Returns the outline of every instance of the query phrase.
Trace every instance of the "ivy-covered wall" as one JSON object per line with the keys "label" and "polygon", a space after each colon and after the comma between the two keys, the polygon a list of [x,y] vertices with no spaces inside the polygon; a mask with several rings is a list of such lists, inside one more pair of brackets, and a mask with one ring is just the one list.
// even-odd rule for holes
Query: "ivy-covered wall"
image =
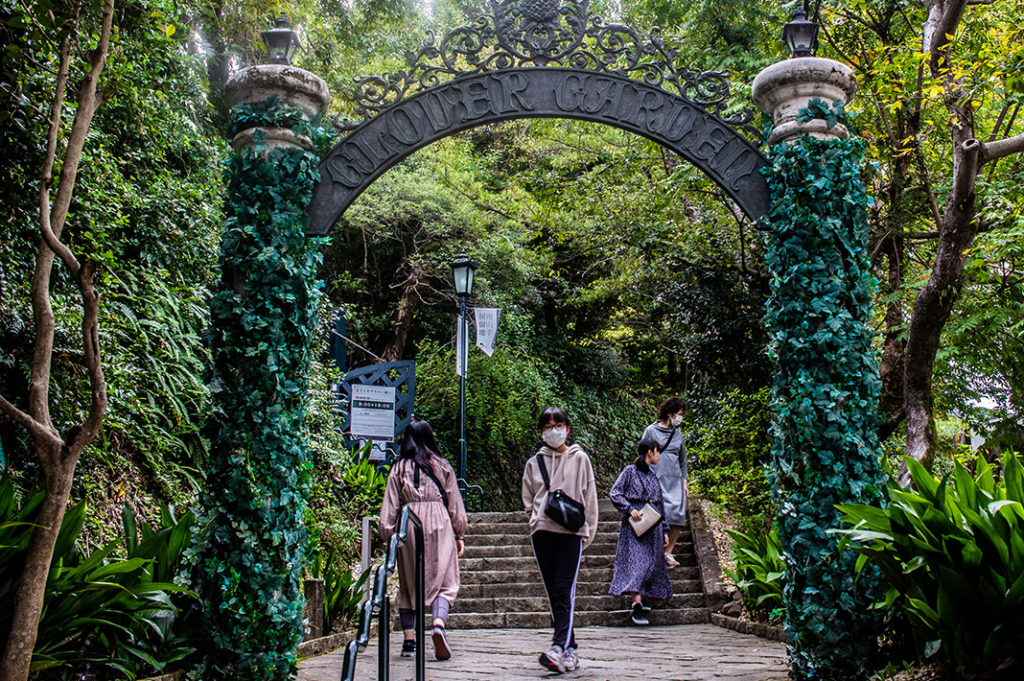
{"label": "ivy-covered wall", "polygon": [[877,437],[877,402],[880,389],[867,323],[872,292],[867,253],[866,195],[860,175],[863,148],[858,140],[822,140],[805,137],[773,147],[770,183],[772,198],[766,238],[772,290],[767,316],[771,353],[776,366],[772,392],[772,478],[779,506],[777,517],[786,565],[784,593],[791,668],[796,679],[852,680],[864,677],[874,649],[879,624],[877,612],[868,609],[880,593],[880,574],[871,568],[855,574],[856,554],[849,550],[840,553],[831,530],[841,525],[836,503],[883,504],[884,485],[879,466],[880,447]]}
{"label": "ivy-covered wall", "polygon": [[[198,565],[196,587],[204,606],[209,636],[202,666],[193,673],[196,679],[286,680],[296,673],[295,649],[301,638],[303,600],[302,567],[306,536],[303,518],[311,473],[303,424],[307,404],[308,356],[320,291],[316,276],[320,258],[318,241],[305,236],[306,209],[319,176],[317,154],[298,148],[268,149],[257,132],[256,144],[233,157],[220,255],[220,283],[211,300],[210,344],[211,352],[210,383],[214,406],[209,428],[211,451],[200,534],[196,546]],[[290,128],[308,136],[319,129],[303,121],[300,111],[273,98],[260,105],[235,107],[231,132],[260,125]]]}

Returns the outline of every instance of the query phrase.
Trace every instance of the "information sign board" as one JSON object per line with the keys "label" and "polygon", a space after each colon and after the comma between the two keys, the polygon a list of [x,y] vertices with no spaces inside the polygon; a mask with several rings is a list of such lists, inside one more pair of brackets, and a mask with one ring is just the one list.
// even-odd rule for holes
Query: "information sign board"
{"label": "information sign board", "polygon": [[351,402],[350,437],[354,439],[364,439],[388,442],[395,442],[395,416],[396,388],[392,386],[366,385],[352,384]]}

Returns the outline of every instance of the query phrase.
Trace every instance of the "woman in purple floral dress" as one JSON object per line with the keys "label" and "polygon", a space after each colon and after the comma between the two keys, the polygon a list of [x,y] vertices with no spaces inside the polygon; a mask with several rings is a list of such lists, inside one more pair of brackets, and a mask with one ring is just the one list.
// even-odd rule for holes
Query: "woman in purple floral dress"
{"label": "woman in purple floral dress", "polygon": [[[630,595],[632,600],[632,621],[639,625],[650,624],[645,613],[651,608],[643,606],[643,598],[667,599],[672,597],[672,589],[664,554],[669,529],[665,519],[659,478],[650,468],[658,462],[660,455],[656,442],[645,437],[638,445],[638,457],[635,463],[624,468],[612,488],[610,495],[612,503],[623,515],[618,541],[613,576],[609,591],[613,595]],[[651,504],[662,516],[662,520],[638,537],[629,522],[630,516],[639,520],[645,504]]]}

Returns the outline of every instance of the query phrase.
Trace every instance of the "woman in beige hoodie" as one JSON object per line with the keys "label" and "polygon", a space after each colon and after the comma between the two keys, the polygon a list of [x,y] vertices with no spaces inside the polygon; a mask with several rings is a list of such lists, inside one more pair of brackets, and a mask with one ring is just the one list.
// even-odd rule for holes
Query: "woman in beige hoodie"
{"label": "woman in beige hoodie", "polygon": [[[578,669],[579,661],[573,627],[576,582],[583,551],[593,540],[597,530],[598,512],[595,478],[589,455],[578,445],[567,445],[566,440],[571,430],[568,417],[563,410],[552,406],[541,414],[538,424],[539,434],[545,445],[527,461],[522,481],[522,500],[529,517],[532,544],[547,594],[554,624],[554,632],[551,647],[540,655],[540,664],[549,670],[559,673]],[[578,528],[570,529],[558,523],[545,512],[550,490],[560,490],[571,499],[583,505],[584,521]]]}

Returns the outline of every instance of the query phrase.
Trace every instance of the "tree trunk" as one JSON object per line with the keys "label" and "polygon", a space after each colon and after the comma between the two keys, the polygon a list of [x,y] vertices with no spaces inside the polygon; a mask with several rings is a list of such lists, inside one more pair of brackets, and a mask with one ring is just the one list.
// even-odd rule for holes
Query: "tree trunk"
{"label": "tree trunk", "polygon": [[906,341],[904,335],[903,302],[898,294],[903,282],[904,238],[893,228],[883,238],[883,242],[880,246],[880,253],[885,261],[887,292],[893,295],[886,308],[884,318],[884,333],[879,373],[882,386],[879,407],[884,418],[879,434],[880,440],[885,440],[895,431],[904,418],[904,385]]}
{"label": "tree trunk", "polygon": [[38,625],[44,602],[45,588],[57,538],[66,509],[78,456],[61,451],[64,446],[50,442],[40,446],[49,449],[45,455],[62,462],[60,470],[47,474],[45,494],[30,539],[21,578],[15,598],[10,633],[7,641],[5,657],[0,665],[0,679],[7,681],[26,681],[38,632]]}
{"label": "tree trunk", "polygon": [[393,327],[392,340],[387,346],[382,354],[384,361],[389,362],[401,361],[412,325],[414,314],[419,302],[419,297],[416,291],[417,278],[413,277],[408,283],[403,291],[398,307],[396,321]]}
{"label": "tree trunk", "polygon": [[[929,281],[917,296],[911,318],[907,343],[904,399],[907,424],[906,454],[929,467],[935,454],[936,435],[933,409],[932,376],[942,332],[961,290],[968,249],[977,231],[975,216],[975,179],[977,174],[980,145],[972,136],[973,124],[953,127],[954,157],[954,179],[952,191],[942,212],[936,256]],[[904,467],[899,480],[904,483],[909,481],[909,474]]]}

